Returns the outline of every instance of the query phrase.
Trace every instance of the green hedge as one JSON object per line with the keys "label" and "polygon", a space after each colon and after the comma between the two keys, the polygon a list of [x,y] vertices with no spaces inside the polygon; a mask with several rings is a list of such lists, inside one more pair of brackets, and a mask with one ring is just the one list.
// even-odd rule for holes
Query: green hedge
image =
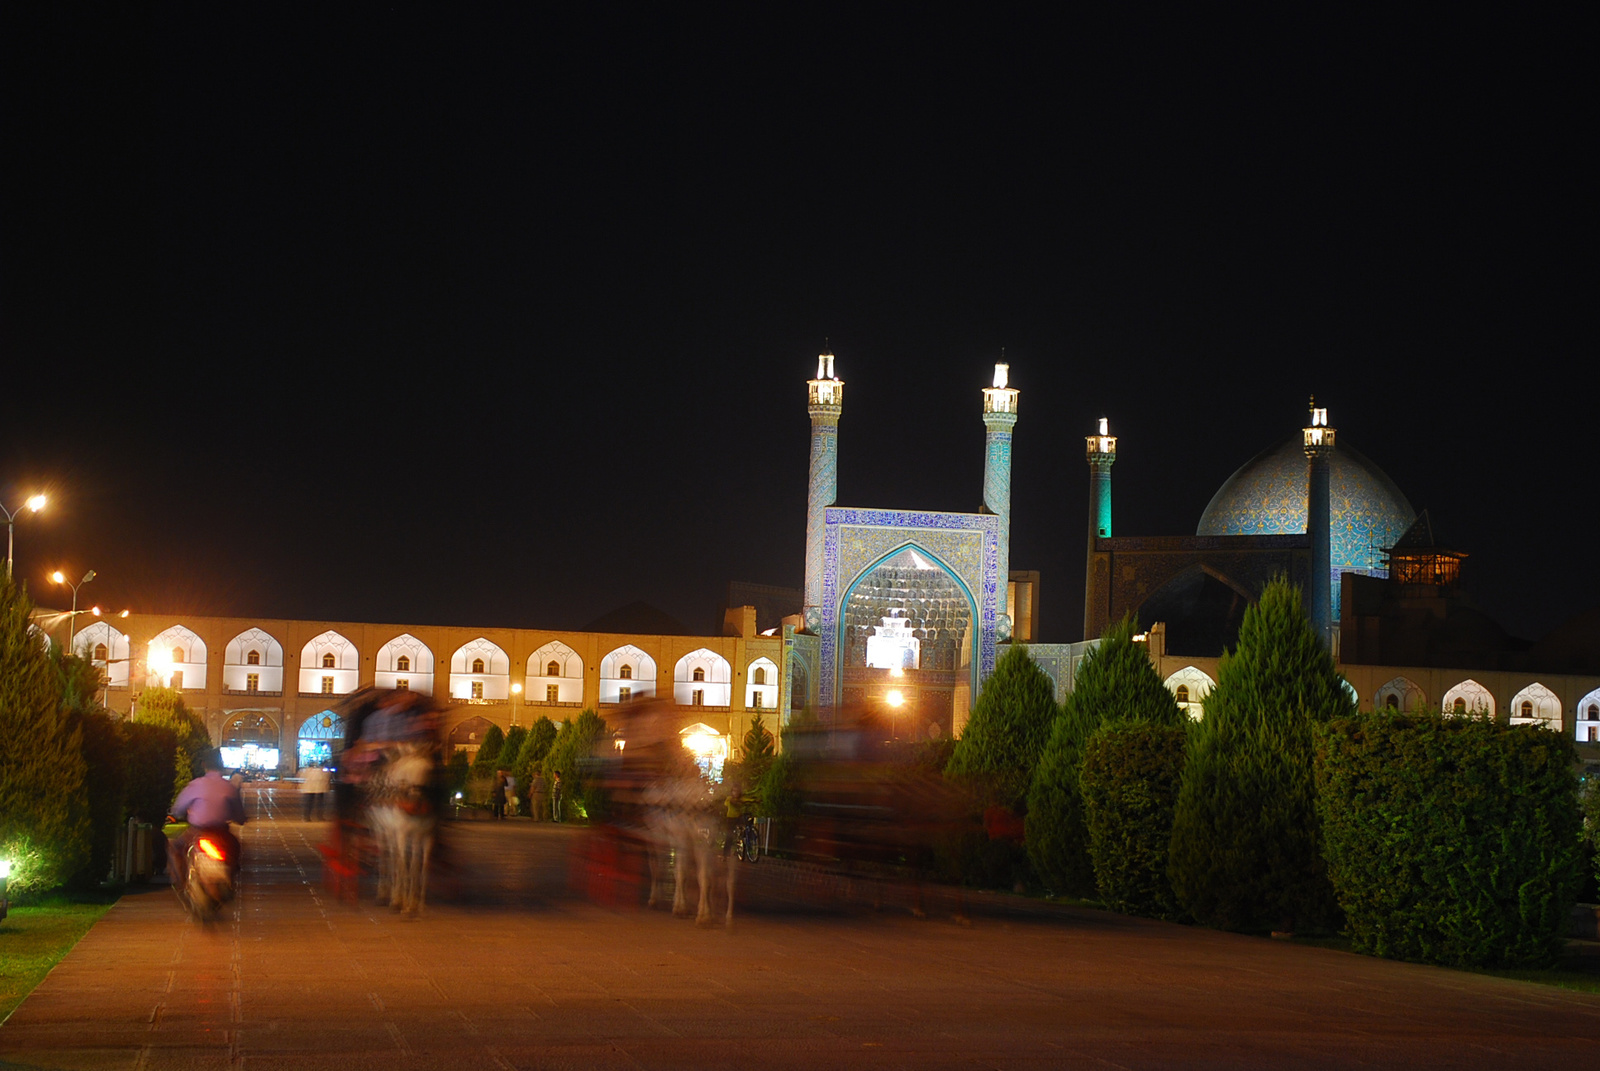
{"label": "green hedge", "polygon": [[1335,720],[1319,731],[1316,767],[1325,856],[1355,949],[1371,954],[1457,966],[1538,966],[1556,958],[1580,877],[1582,819],[1577,797],[1573,747],[1558,731],[1504,726],[1484,719],[1379,713]]}
{"label": "green hedge", "polygon": [[1086,743],[1079,779],[1090,855],[1100,896],[1111,910],[1157,918],[1174,918],[1180,913],[1167,872],[1174,810],[1184,771],[1187,731],[1185,727],[1135,722],[1103,724]]}

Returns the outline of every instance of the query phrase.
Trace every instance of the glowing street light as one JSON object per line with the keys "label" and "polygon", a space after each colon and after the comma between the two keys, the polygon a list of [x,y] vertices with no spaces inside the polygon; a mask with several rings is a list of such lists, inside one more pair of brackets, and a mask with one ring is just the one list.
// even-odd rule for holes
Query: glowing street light
{"label": "glowing street light", "polygon": [[151,647],[148,654],[147,661],[148,670],[156,675],[161,679],[161,687],[168,687],[173,669],[172,653],[170,649]]}
{"label": "glowing street light", "polygon": [[[14,532],[15,516],[22,511],[20,506],[15,510],[8,510],[0,503],[0,511],[5,514],[8,527],[8,549],[6,563],[7,579],[11,578],[13,571]],[[26,506],[34,513],[40,512],[46,503],[46,497],[42,494],[36,494],[26,499]]]}
{"label": "glowing street light", "polygon": [[61,571],[57,570],[52,574],[51,578],[57,585],[66,585],[72,588],[73,594],[73,599],[71,615],[69,619],[69,635],[67,647],[68,652],[71,652],[75,627],[76,605],[79,587],[93,580],[97,574],[90,568],[78,583],[74,584],[69,582]]}

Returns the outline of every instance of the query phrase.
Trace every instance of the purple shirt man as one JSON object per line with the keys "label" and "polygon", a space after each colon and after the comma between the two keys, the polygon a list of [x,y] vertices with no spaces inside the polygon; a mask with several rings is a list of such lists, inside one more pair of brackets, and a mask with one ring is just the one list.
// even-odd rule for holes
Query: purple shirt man
{"label": "purple shirt man", "polygon": [[238,788],[222,775],[221,770],[208,768],[202,776],[191,781],[180,793],[170,809],[173,818],[199,828],[225,828],[228,822],[244,824],[247,820]]}

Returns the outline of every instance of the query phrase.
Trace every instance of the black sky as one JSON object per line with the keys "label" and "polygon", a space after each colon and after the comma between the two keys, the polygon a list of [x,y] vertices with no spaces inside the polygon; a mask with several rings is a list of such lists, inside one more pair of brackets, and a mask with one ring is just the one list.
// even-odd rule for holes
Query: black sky
{"label": "black sky", "polygon": [[636,597],[709,628],[729,579],[800,584],[809,435],[802,387],[827,336],[848,386],[841,440],[841,503],[974,510],[981,486],[980,390],[1003,346],[1022,396],[1015,450],[1012,566],[1042,570],[1045,639],[1079,638],[1086,490],[1081,436],[1104,414],[1122,439],[1114,486],[1118,534],[1188,534],[1217,486],[1247,457],[1298,429],[1313,391],[1345,437],[1384,468],[1449,541],[1470,552],[1468,580],[1483,607],[1528,637],[1600,602],[1597,531],[1593,24],[1511,10],[1434,19],[1120,9],[1115,21],[894,9],[551,10],[157,5],[101,17],[6,9],[0,490],[8,506],[39,483],[54,495],[49,513],[18,523],[18,572],[42,598],[49,568],[95,568],[94,601],[168,612],[573,627]]}

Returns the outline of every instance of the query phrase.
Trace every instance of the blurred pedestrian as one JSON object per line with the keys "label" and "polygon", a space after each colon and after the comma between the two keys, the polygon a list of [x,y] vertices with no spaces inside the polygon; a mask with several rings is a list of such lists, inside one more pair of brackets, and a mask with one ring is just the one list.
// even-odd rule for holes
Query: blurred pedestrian
{"label": "blurred pedestrian", "polygon": [[507,795],[507,772],[503,769],[499,769],[495,772],[491,796],[491,806],[493,817],[502,820],[505,816],[505,811]]}
{"label": "blurred pedestrian", "polygon": [[545,820],[546,814],[546,795],[549,791],[549,787],[543,776],[541,771],[535,768],[532,774],[528,791],[528,796],[530,804],[531,816],[536,822]]}
{"label": "blurred pedestrian", "polygon": [[304,805],[304,818],[306,822],[321,821],[323,817],[324,801],[330,787],[330,776],[328,771],[320,765],[305,767],[301,772],[301,785],[300,790]]}

